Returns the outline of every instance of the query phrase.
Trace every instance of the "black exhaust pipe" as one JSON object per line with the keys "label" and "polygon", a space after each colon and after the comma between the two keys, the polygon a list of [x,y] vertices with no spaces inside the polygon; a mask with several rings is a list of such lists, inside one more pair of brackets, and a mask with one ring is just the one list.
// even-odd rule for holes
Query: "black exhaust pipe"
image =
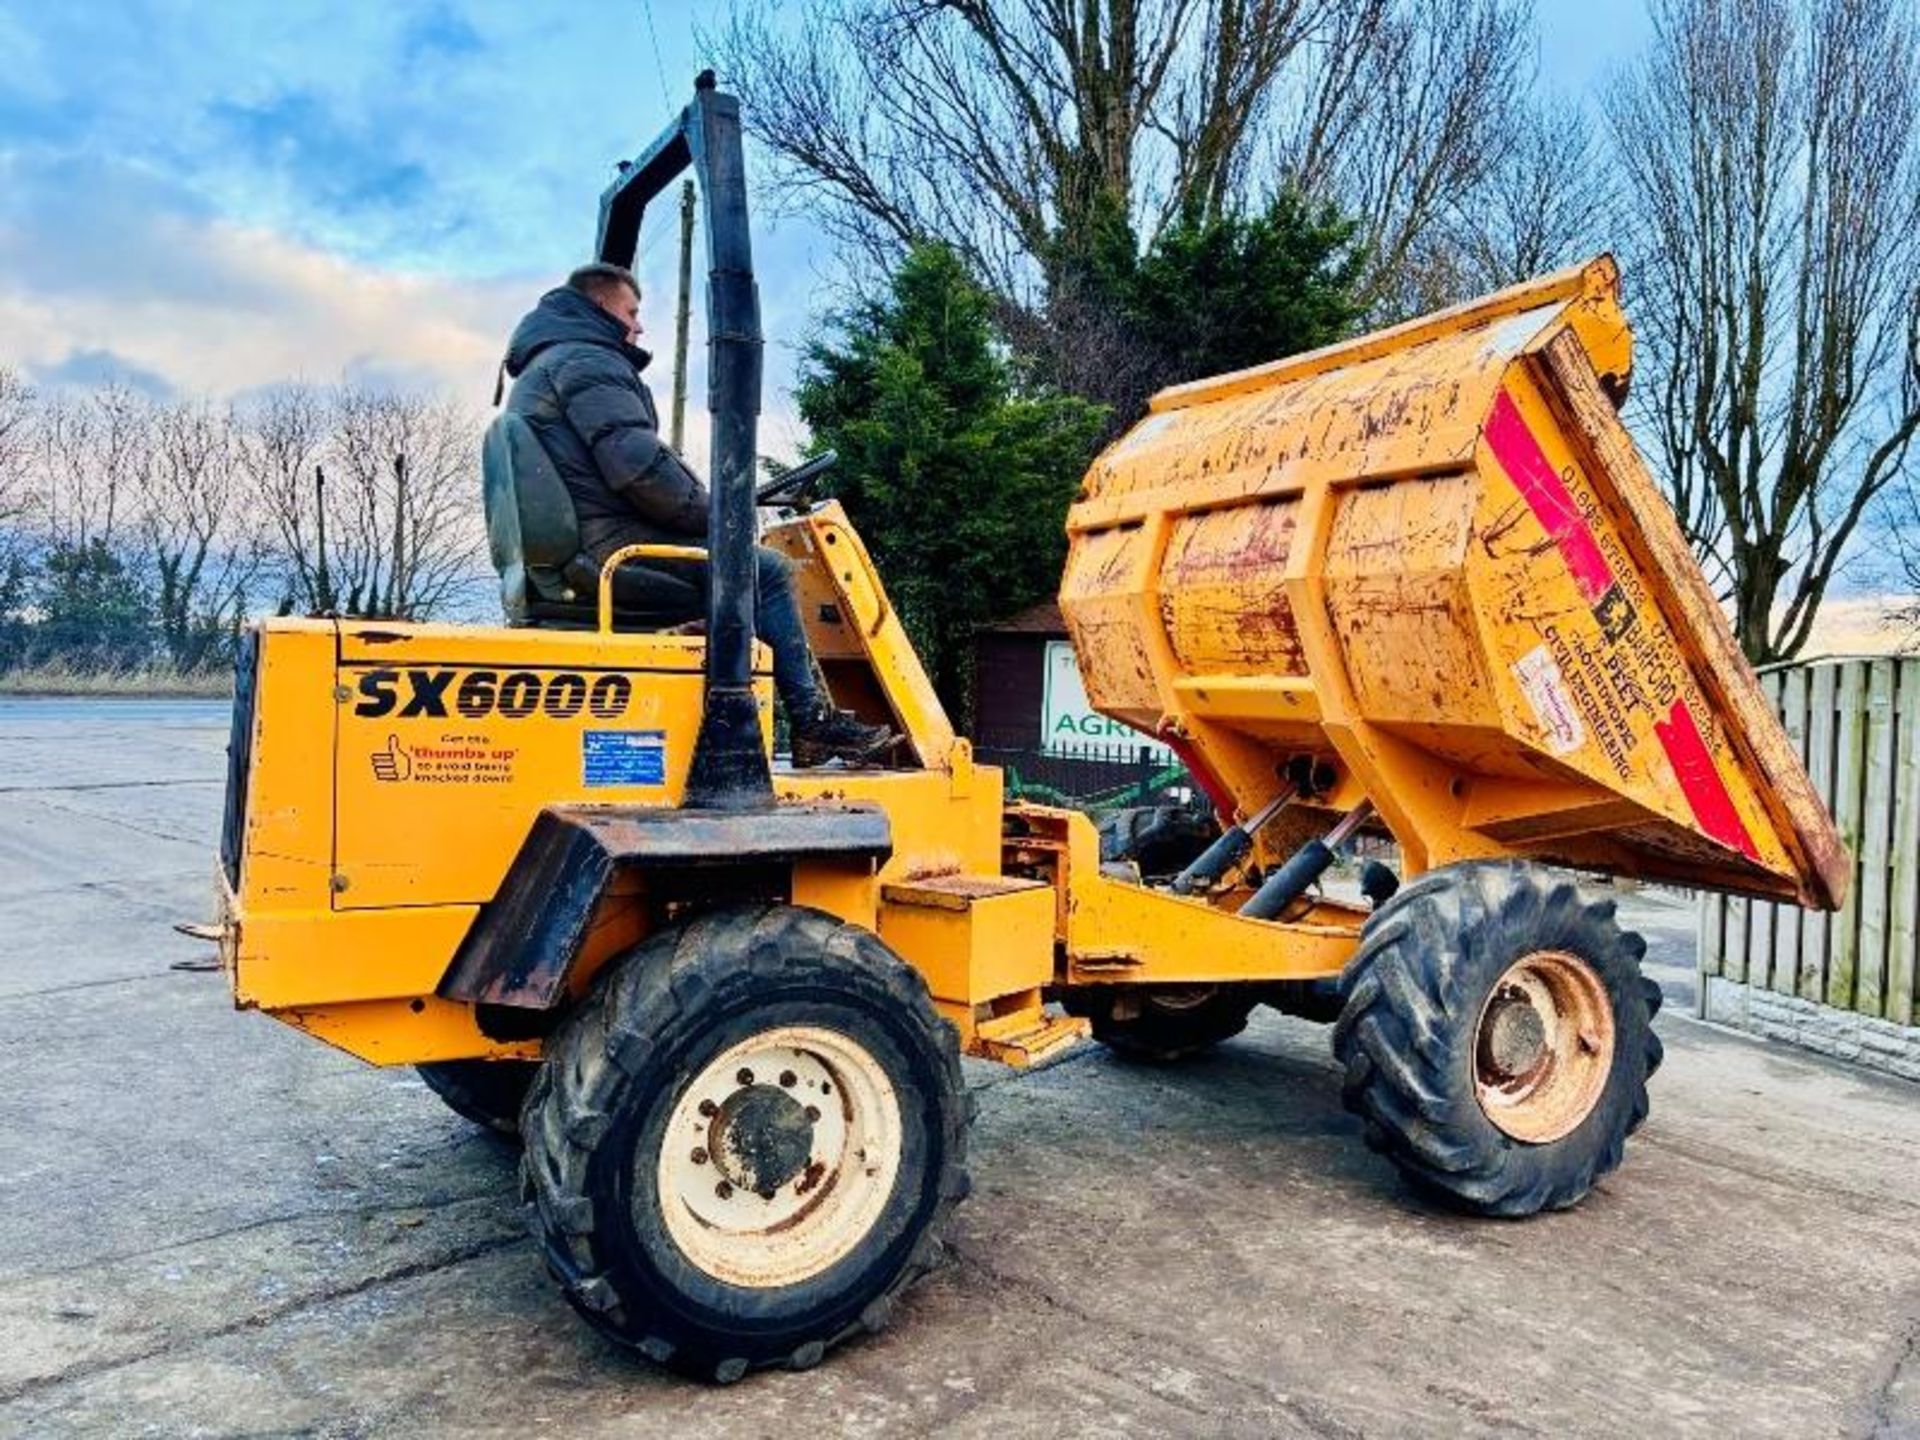
{"label": "black exhaust pipe", "polygon": [[683,803],[685,807],[736,810],[771,806],[773,792],[751,672],[757,578],[755,470],[763,345],[753,269],[739,104],[735,97],[719,93],[710,70],[697,77],[695,99],[645,153],[622,168],[621,178],[602,196],[598,258],[632,267],[645,205],[690,166],[704,201],[708,258],[709,407],[713,417],[709,538],[710,573],[702,723],[693,750]]}

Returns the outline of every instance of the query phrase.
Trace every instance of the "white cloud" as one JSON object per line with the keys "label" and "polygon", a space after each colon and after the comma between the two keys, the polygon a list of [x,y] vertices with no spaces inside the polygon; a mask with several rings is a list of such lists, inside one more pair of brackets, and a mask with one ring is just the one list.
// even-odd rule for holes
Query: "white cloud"
{"label": "white cloud", "polygon": [[195,222],[173,217],[165,242],[190,248],[196,270],[215,279],[214,284],[145,288],[120,284],[103,272],[93,286],[39,290],[0,281],[0,354],[27,366],[52,369],[74,353],[102,349],[163,377],[180,391],[221,397],[292,378],[332,379],[354,368],[377,367],[484,401],[504,339],[526,296],[526,282],[471,283],[389,272],[289,243],[283,237],[217,220]]}
{"label": "white cloud", "polygon": [[[555,277],[528,275],[475,280],[396,271],[330,254],[260,228],[176,213],[135,222],[126,214],[115,215],[117,241],[135,253],[153,246],[170,254],[166,275],[116,274],[118,267],[82,264],[38,251],[59,245],[58,236],[0,234],[0,360],[43,375],[73,368],[77,358],[106,353],[131,370],[157,376],[178,393],[224,400],[265,386],[300,379],[325,382],[345,377],[445,392],[478,411],[491,400],[498,360],[512,326]],[[689,455],[697,461],[705,456],[708,426],[704,392],[704,329],[697,306],[690,356],[693,380],[687,420]],[[761,419],[762,451],[791,456],[805,434],[786,395],[769,391]],[[649,291],[649,340],[661,357],[648,373],[664,411],[667,400],[672,302],[663,286]]]}
{"label": "white cloud", "polygon": [[[295,0],[237,15],[151,0],[104,0],[104,7],[41,6],[12,11],[0,0],[0,52],[13,83],[0,98],[0,361],[73,383],[116,366],[182,393],[223,397],[290,380],[353,377],[442,388],[479,409],[491,397],[496,360],[518,315],[569,266],[587,258],[599,191],[617,159],[644,143],[688,96],[684,84],[706,59],[692,37],[693,8],[662,5],[638,59],[642,17],[613,0],[552,14],[505,0],[374,8]],[[806,223],[761,214],[754,225],[768,342],[760,449],[789,458],[805,437],[790,398],[795,349],[821,296],[812,252],[823,243]],[[641,258],[656,391],[667,390],[677,209],[670,193],[648,215]],[[704,326],[695,298],[688,450],[696,462],[705,452]]]}

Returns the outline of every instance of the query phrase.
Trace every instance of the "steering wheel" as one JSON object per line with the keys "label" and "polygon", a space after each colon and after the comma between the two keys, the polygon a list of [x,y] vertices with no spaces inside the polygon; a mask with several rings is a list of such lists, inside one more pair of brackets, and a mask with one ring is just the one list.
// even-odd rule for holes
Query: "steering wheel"
{"label": "steering wheel", "polygon": [[808,497],[806,492],[836,464],[839,458],[836,451],[828,450],[810,460],[789,470],[760,486],[756,491],[756,505],[770,505],[791,506],[803,503]]}

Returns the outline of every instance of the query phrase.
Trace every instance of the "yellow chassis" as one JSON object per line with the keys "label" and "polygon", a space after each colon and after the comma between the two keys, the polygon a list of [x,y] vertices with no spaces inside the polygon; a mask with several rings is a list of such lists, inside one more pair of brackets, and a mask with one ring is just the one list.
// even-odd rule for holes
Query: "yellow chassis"
{"label": "yellow chassis", "polygon": [[[259,630],[252,683],[237,701],[229,828],[221,877],[222,953],[236,999],[372,1062],[391,1065],[484,1056],[538,1056],[541,1042],[445,991],[449,970],[486,908],[503,903],[502,889],[540,813],[551,807],[677,808],[700,715],[702,641],[688,636],[276,619]],[[1352,953],[1365,912],[1322,902],[1294,923],[1247,920],[1206,900],[1153,891],[1102,875],[1095,828],[1078,812],[1003,804],[1002,778],[953,733],[863,547],[832,502],[777,528],[768,540],[795,559],[802,612],[837,699],[903,730],[906,769],[775,772],[779,803],[799,807],[872,807],[884,816],[891,848],[885,858],[829,856],[739,867],[741,892],[815,907],[872,930],[920,971],[970,1053],[1018,1065],[1040,1058],[1082,1034],[1086,1023],[1045,1009],[1047,992],[1062,985],[1260,983],[1334,975]],[[614,870],[564,976],[568,995],[579,995],[601,968],[682,904],[661,875],[634,864]],[[726,895],[732,871],[705,866],[701,893]],[[757,682],[770,732],[771,694],[762,651]]]}

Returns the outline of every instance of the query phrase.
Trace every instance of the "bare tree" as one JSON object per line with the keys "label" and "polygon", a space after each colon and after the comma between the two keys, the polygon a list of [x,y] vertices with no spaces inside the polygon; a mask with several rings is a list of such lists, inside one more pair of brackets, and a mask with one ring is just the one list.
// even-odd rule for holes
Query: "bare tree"
{"label": "bare tree", "polygon": [[1361,225],[1361,239],[1371,259],[1360,298],[1377,320],[1397,319],[1463,298],[1473,285],[1443,243],[1448,224],[1473,211],[1471,199],[1505,163],[1528,116],[1532,14],[1531,0],[1353,0],[1320,27],[1295,70],[1295,101],[1279,119],[1276,165],[1305,194],[1332,199]]}
{"label": "bare tree", "polygon": [[12,663],[18,650],[20,613],[27,599],[29,539],[26,530],[32,493],[31,465],[36,451],[37,396],[15,369],[0,364],[0,664]]}
{"label": "bare tree", "polygon": [[326,449],[330,419],[325,393],[303,384],[277,387],[232,416],[234,459],[252,499],[263,511],[275,537],[275,560],[280,571],[283,610],[330,611],[336,606],[326,565],[320,488],[316,482],[316,467]]}
{"label": "bare tree", "polygon": [[35,402],[24,455],[26,480],[24,502],[9,529],[0,586],[13,623],[1,646],[10,660],[44,658],[107,668],[145,664],[151,657],[153,636],[137,521],[153,476],[154,410],[148,399],[123,386],[111,385],[79,395],[54,391]]}
{"label": "bare tree", "polygon": [[418,618],[443,608],[483,574],[483,529],[479,520],[478,423],[452,402],[346,386],[333,394],[327,515],[332,583],[343,612],[398,618]]}
{"label": "bare tree", "polygon": [[1874,517],[1887,544],[1884,552],[1890,563],[1881,570],[1903,585],[1904,599],[1896,611],[1909,625],[1920,631],[1920,468],[1911,463],[1911,443],[1916,433],[1912,417],[1920,412],[1920,286],[1916,286],[1907,317],[1907,356],[1896,385],[1890,386],[1886,409],[1892,434],[1898,435],[1903,420],[1906,438],[1900,444],[1898,481],[1883,492]]}
{"label": "bare tree", "polygon": [[154,408],[143,396],[124,386],[110,384],[76,397],[55,394],[41,402],[36,428],[35,478],[30,504],[47,543],[72,552],[98,545],[112,551],[123,543],[124,533],[151,478],[154,446]]}
{"label": "bare tree", "polygon": [[1756,661],[1790,658],[1804,647],[1819,606],[1871,505],[1904,468],[1920,418],[1920,244],[1920,140],[1915,13],[1899,0],[1659,0],[1653,54],[1611,93],[1608,108],[1628,187],[1642,343],[1641,407],[1663,458],[1676,511],[1696,548],[1725,586],[1741,646]]}
{"label": "bare tree", "polygon": [[0,369],[0,662],[49,657],[84,666],[144,665],[159,643],[182,670],[221,659],[258,600],[282,596],[282,609],[419,619],[457,606],[486,573],[476,465],[478,422],[447,400],[355,388],[284,387],[226,411],[199,400],[156,405],[121,386],[35,397],[12,371]]}
{"label": "bare tree", "polygon": [[16,370],[0,363],[0,527],[11,528],[28,507],[29,467],[34,448],[34,429],[36,418],[36,394]]}
{"label": "bare tree", "polygon": [[156,414],[152,485],[143,503],[141,527],[154,582],[154,608],[169,656],[183,670],[199,669],[221,656],[247,616],[250,589],[265,563],[265,508],[251,501],[237,457],[236,431],[231,417],[202,404],[183,402],[161,407]]}
{"label": "bare tree", "polygon": [[1455,199],[1434,247],[1456,273],[1455,288],[1473,293],[1498,289],[1588,257],[1611,246],[1615,196],[1611,160],[1602,137],[1582,106],[1566,96],[1549,96],[1517,117],[1518,127],[1497,159],[1471,188]]}
{"label": "bare tree", "polygon": [[1071,281],[1086,252],[1117,219],[1146,244],[1174,215],[1263,200],[1290,183],[1361,218],[1374,258],[1367,294],[1389,309],[1410,255],[1458,194],[1475,182],[1503,143],[1502,111],[1524,82],[1529,0],[830,0],[811,0],[797,25],[777,25],[761,3],[739,8],[718,44],[753,125],[779,161],[776,187],[865,254],[883,257],[920,238],[951,243],[1006,306],[1036,317]]}
{"label": "bare tree", "polygon": [[260,500],[272,532],[286,610],[420,619],[455,603],[486,571],[477,472],[479,423],[451,401],[349,386],[326,390],[303,386],[281,387],[237,418],[237,463]]}

